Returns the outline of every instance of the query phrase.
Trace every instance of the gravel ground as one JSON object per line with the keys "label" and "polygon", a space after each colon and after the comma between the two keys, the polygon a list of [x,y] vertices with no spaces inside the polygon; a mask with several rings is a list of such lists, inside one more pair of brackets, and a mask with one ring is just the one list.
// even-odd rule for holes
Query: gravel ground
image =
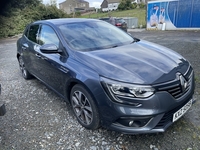
{"label": "gravel ground", "polygon": [[6,103],[7,112],[5,116],[0,117],[0,150],[67,150],[138,150],[200,150],[200,100],[200,58],[200,31],[147,31],[137,32],[133,30],[131,33],[136,37],[157,43],[173,49],[181,54],[190,61],[195,70],[196,88],[194,97],[197,101],[189,111],[179,120],[169,127],[165,133],[133,135],[126,135],[112,131],[109,131],[103,128],[93,131],[87,130],[79,125],[72,113],[70,105],[64,101],[40,82],[36,79],[26,81],[21,77],[16,56],[16,38],[0,40],[0,83],[2,86],[2,93],[0,97],[0,100]]}

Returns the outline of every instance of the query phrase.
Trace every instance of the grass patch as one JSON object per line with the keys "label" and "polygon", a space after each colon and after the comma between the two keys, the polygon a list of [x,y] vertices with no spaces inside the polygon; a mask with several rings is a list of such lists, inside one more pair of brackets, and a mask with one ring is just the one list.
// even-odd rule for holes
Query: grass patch
{"label": "grass patch", "polygon": [[146,9],[136,8],[136,9],[121,11],[116,11],[101,13],[96,13],[96,12],[88,14],[81,15],[81,18],[93,18],[98,19],[104,17],[109,17],[109,15],[113,16],[114,17],[134,17],[138,18],[138,26],[143,25],[141,26],[146,27]]}

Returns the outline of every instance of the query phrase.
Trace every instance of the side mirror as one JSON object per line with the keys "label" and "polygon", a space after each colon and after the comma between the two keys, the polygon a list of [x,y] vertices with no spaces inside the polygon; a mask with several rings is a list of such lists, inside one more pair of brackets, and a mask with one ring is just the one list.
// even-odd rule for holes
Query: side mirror
{"label": "side mirror", "polygon": [[54,44],[45,44],[40,47],[40,51],[43,53],[50,54],[57,53],[61,53],[62,51],[63,50],[59,50],[57,46]]}

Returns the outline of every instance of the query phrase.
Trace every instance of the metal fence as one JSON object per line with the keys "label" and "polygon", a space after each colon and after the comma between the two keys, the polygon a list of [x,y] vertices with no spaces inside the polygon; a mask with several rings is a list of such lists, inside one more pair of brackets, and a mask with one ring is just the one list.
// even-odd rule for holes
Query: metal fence
{"label": "metal fence", "polygon": [[126,17],[122,18],[127,22],[128,29],[135,28],[139,27],[138,26],[138,18],[132,17]]}

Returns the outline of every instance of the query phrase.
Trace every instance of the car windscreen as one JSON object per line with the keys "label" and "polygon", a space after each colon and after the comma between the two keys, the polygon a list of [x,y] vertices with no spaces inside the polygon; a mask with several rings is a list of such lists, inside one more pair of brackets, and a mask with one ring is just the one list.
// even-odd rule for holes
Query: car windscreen
{"label": "car windscreen", "polygon": [[93,20],[94,21],[76,22],[63,24],[58,26],[66,41],[71,48],[77,51],[90,51],[104,49],[109,48],[116,47],[132,43],[134,40],[132,37],[123,31],[112,25],[106,22],[98,20],[97,21]]}

